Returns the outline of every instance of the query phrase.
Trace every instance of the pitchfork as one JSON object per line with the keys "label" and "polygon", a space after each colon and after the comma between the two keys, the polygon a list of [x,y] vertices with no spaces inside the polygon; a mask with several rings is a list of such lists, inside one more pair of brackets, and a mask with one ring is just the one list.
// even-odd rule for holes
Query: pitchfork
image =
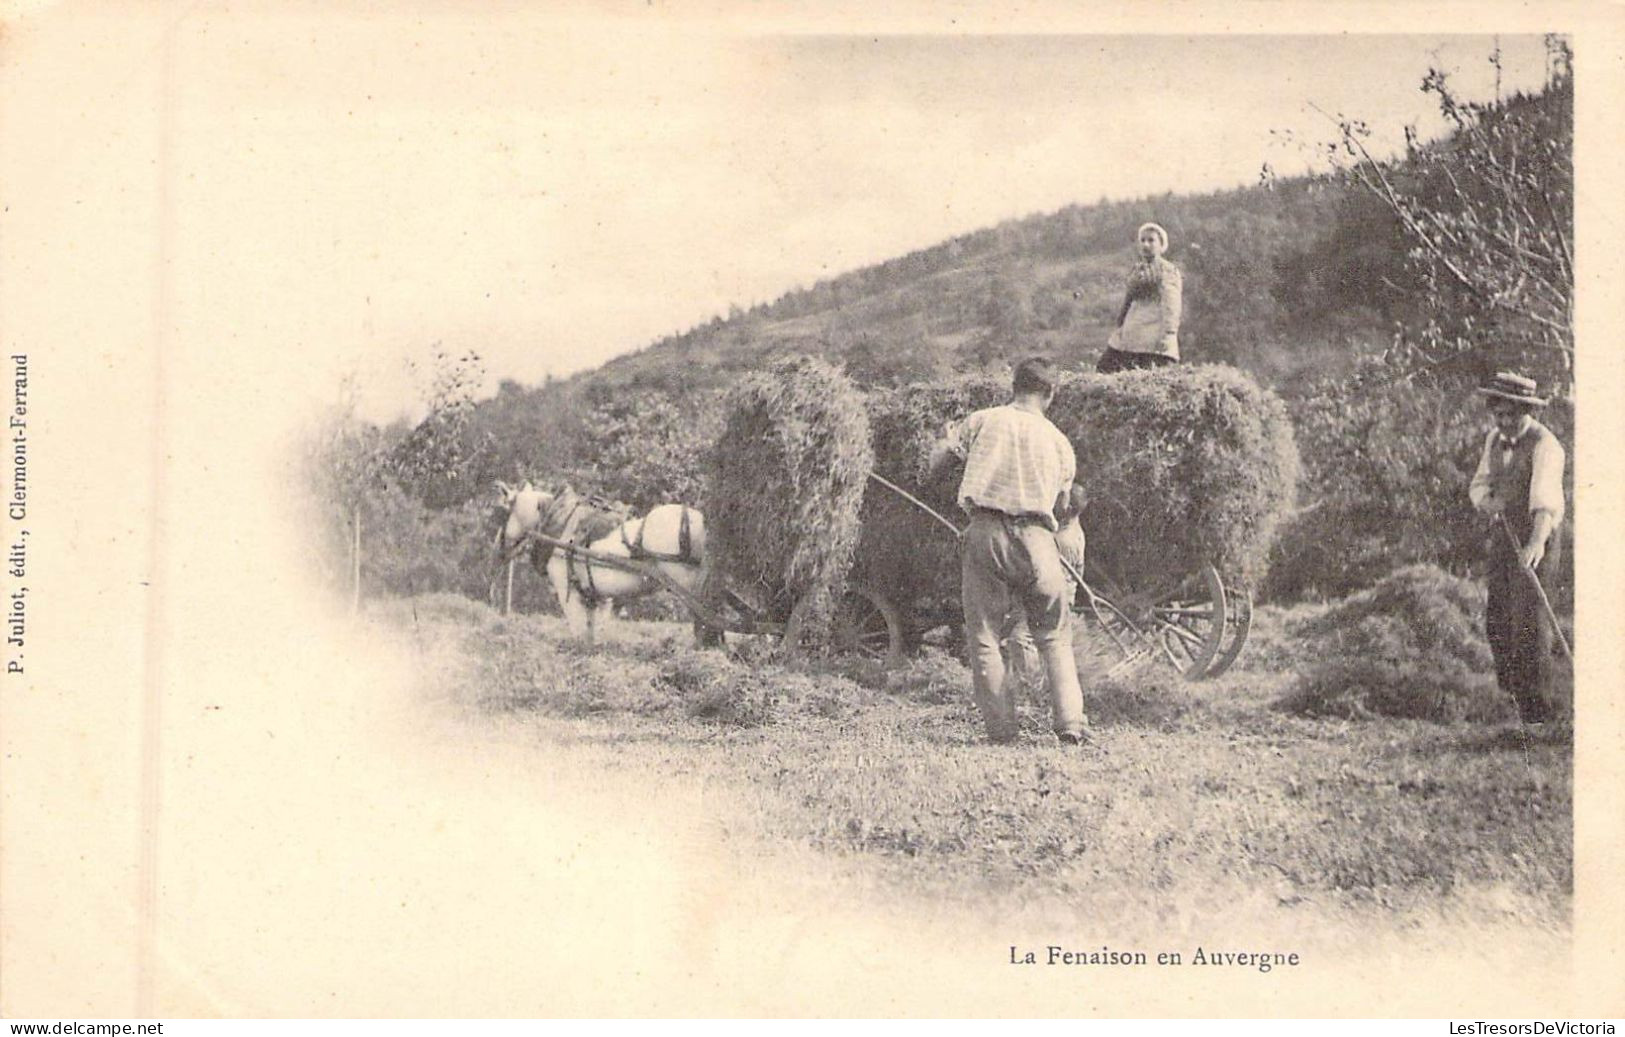
{"label": "pitchfork", "polygon": [[[1107,670],[1107,676],[1113,676],[1124,671],[1151,652],[1146,635],[1119,609],[1108,599],[1098,594],[1084,579],[1080,571],[1064,558],[1058,558],[1064,569],[1086,596],[1090,607],[1101,627],[1124,654],[1124,658]],[[919,508],[962,539],[966,532],[912,493],[870,470],[869,478],[896,493]],[[1106,618],[1109,614],[1131,632],[1139,643],[1134,647],[1126,646]]]}

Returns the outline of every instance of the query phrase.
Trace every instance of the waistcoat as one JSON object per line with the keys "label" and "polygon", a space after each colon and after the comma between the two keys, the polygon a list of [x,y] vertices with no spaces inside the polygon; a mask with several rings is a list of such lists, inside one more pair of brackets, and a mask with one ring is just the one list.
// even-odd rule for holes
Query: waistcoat
{"label": "waistcoat", "polygon": [[[1514,536],[1520,545],[1526,541],[1531,529],[1533,520],[1529,507],[1535,448],[1544,440],[1555,435],[1542,425],[1536,423],[1531,425],[1511,448],[1510,455],[1497,444],[1490,450],[1489,471],[1493,492],[1498,499],[1505,501],[1504,517]],[[1558,539],[1555,530],[1550,539],[1548,554],[1556,546]]]}

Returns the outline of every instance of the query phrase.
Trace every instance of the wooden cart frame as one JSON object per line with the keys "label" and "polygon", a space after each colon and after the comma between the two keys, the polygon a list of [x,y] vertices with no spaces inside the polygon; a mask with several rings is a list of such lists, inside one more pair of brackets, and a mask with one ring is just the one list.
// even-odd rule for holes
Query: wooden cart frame
{"label": "wooden cart frame", "polygon": [[[1226,588],[1216,567],[1208,563],[1196,572],[1141,589],[1128,586],[1092,557],[1082,574],[1063,561],[1076,586],[1073,610],[1076,617],[1100,631],[1121,657],[1119,668],[1150,656],[1192,680],[1215,677],[1229,669],[1240,655],[1251,627],[1252,597],[1246,588]],[[871,614],[860,614],[856,638],[861,644],[877,641],[882,620],[897,639],[888,649],[895,656],[918,644],[924,632],[942,625],[954,626],[960,621],[957,603],[929,605],[891,601],[878,588],[850,588],[848,596],[874,599]],[[957,536],[964,535],[962,529],[911,493],[875,472],[869,478],[919,508]]]}

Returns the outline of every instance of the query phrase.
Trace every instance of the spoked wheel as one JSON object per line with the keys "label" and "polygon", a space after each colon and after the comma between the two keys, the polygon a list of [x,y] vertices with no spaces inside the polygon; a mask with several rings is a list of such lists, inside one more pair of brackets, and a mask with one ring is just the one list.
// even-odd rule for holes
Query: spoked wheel
{"label": "spoked wheel", "polygon": [[1217,570],[1209,563],[1167,595],[1161,596],[1150,604],[1145,629],[1156,641],[1158,650],[1166,662],[1190,680],[1200,679],[1208,674],[1223,645],[1228,616],[1225,590]]}
{"label": "spoked wheel", "polygon": [[905,637],[899,612],[893,604],[877,592],[861,587],[849,587],[836,614],[833,626],[833,646],[836,651],[858,654],[890,666],[901,662],[905,649]]}
{"label": "spoked wheel", "polygon": [[1153,649],[1153,642],[1123,611],[1103,596],[1086,594],[1087,614],[1097,628],[1115,648],[1119,659],[1105,671],[1107,676],[1113,676],[1123,672],[1148,656]]}
{"label": "spoked wheel", "polygon": [[1246,588],[1233,588],[1227,592],[1227,621],[1223,642],[1215,659],[1207,668],[1205,677],[1215,677],[1227,671],[1234,663],[1243,649],[1249,633],[1252,617],[1252,592]]}
{"label": "spoked wheel", "polygon": [[1185,577],[1176,576],[1147,587],[1130,589],[1101,568],[1094,573],[1095,587],[1139,630],[1147,647],[1159,660],[1191,681],[1205,677],[1222,650],[1228,619],[1228,605],[1222,581],[1216,569],[1210,564]]}

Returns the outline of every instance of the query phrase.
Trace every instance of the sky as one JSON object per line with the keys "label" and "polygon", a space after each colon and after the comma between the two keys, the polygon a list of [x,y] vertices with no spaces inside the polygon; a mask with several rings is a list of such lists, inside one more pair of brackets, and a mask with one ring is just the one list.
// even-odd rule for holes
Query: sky
{"label": "sky", "polygon": [[[1085,202],[1253,184],[1265,161],[1290,174],[1308,160],[1299,142],[1330,139],[1329,112],[1360,115],[1391,145],[1407,122],[1437,128],[1435,108],[1417,87],[1429,66],[1448,68],[1469,97],[1493,95],[1492,36],[1199,35],[1089,35],[1015,21],[998,35],[927,20],[850,33],[814,25],[638,15],[636,6],[592,9],[411,5],[385,16],[360,6],[226,5],[135,19],[113,7],[74,17],[38,16],[9,42],[13,71],[93,52],[106,69],[96,77],[20,76],[5,98],[14,117],[41,120],[56,171],[41,191],[71,189],[73,175],[160,178],[179,342],[240,357],[302,356],[300,385],[331,386],[353,374],[365,414],[379,421],[415,407],[424,392],[406,362],[424,363],[435,348],[480,353],[489,391],[502,378],[528,384],[583,369],[741,307],[1004,220]],[[1540,36],[1502,34],[1502,91],[1538,87],[1546,73]],[[133,133],[119,106],[140,105],[153,134]],[[81,215],[83,199],[54,199]]]}

